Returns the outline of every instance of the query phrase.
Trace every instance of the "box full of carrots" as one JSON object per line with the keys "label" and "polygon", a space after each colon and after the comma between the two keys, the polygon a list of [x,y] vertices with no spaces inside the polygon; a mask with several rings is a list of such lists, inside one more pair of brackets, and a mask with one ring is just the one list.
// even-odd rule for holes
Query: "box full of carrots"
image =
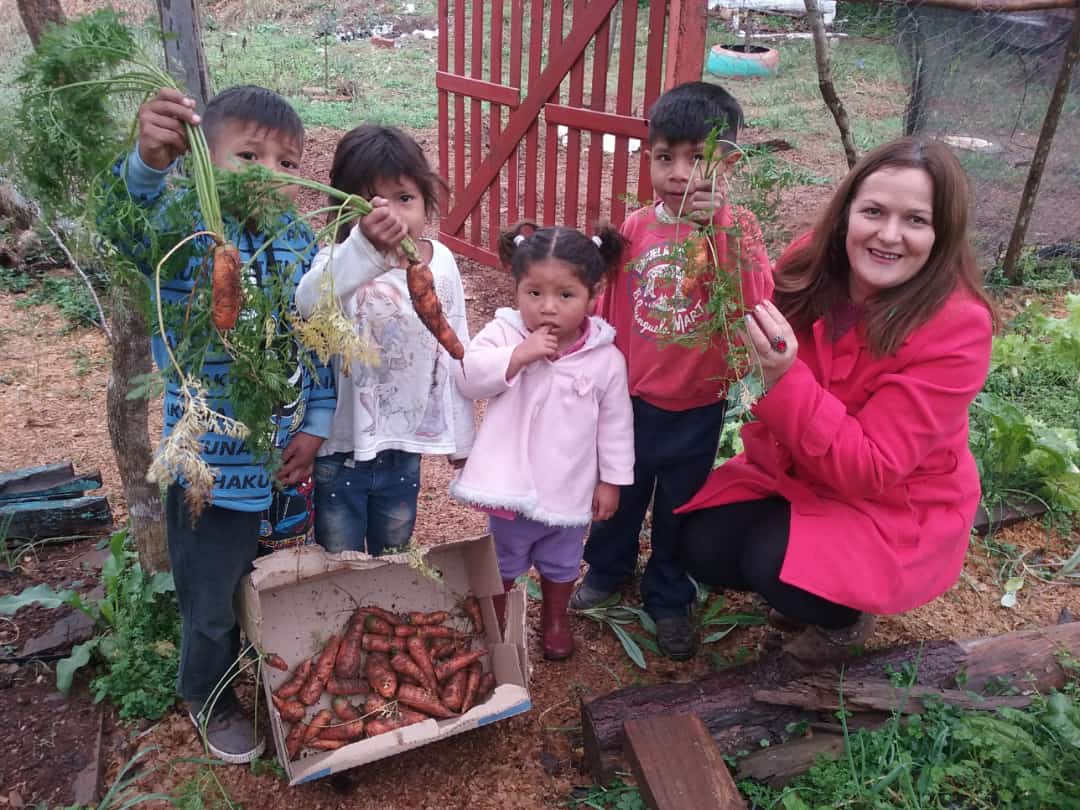
{"label": "box full of carrots", "polygon": [[491,598],[504,592],[490,535],[377,558],[354,552],[328,554],[316,545],[287,549],[258,559],[240,589],[241,623],[261,657],[260,676],[279,758],[291,785],[310,781],[483,726],[530,709],[524,592],[519,587],[507,594],[506,627],[500,630]]}

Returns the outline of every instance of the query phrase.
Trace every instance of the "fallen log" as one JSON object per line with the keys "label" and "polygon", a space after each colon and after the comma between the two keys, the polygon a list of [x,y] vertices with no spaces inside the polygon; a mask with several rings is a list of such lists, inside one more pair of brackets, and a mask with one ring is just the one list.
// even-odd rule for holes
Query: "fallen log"
{"label": "fallen log", "polygon": [[53,500],[34,500],[17,502],[0,505],[0,527],[5,529],[6,537],[29,540],[70,537],[100,532],[112,526],[112,516],[107,499],[102,496],[86,496]]}
{"label": "fallen log", "polygon": [[[1080,652],[1080,622],[984,638],[936,641],[884,649],[844,662],[843,678],[838,668],[805,674],[780,652],[767,652],[759,663],[717,673],[689,682],[625,688],[581,704],[585,766],[597,781],[608,782],[623,768],[624,721],[660,715],[697,714],[724,755],[760,748],[763,739],[775,744],[790,735],[791,724],[833,722],[842,687],[844,708],[854,712],[851,725],[874,725],[895,709],[918,711],[924,698],[931,695],[962,700],[967,708],[992,709],[1000,705],[1023,705],[1024,693],[1060,688],[1065,682],[1065,671],[1057,659],[1060,651]],[[909,697],[891,681],[895,673],[914,672]],[[989,687],[1000,693],[1002,686],[1020,690],[1020,696],[979,698]]]}

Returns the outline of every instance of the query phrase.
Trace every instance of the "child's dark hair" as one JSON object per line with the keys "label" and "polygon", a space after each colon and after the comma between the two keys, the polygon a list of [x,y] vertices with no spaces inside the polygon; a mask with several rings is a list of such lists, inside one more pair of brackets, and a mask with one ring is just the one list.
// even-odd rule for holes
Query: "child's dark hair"
{"label": "child's dark hair", "polygon": [[202,124],[208,143],[213,146],[222,126],[229,121],[249,123],[283,135],[294,140],[302,149],[304,141],[304,127],[297,113],[287,100],[273,91],[256,85],[240,85],[223,90],[210,99],[202,115]]}
{"label": "child's dark hair", "polygon": [[[338,190],[368,198],[374,197],[374,185],[381,180],[395,180],[401,177],[407,177],[416,183],[423,197],[426,213],[430,216],[439,210],[438,189],[448,190],[447,184],[431,167],[420,145],[399,128],[365,124],[350,130],[338,141],[329,175],[332,186]],[[352,223],[341,225],[335,238],[339,243],[347,238]],[[331,198],[331,205],[337,205],[339,201]]]}
{"label": "child's dark hair", "polygon": [[561,261],[571,267],[576,276],[593,294],[601,280],[617,273],[625,244],[625,240],[616,228],[607,223],[597,223],[594,237],[589,237],[574,229],[561,226],[538,228],[534,222],[524,221],[500,235],[499,254],[504,266],[508,266],[515,282],[520,282],[534,262],[552,259]]}
{"label": "child's dark hair", "polygon": [[678,143],[703,141],[715,126],[719,131],[719,140],[735,143],[740,128],[743,124],[743,112],[736,99],[719,85],[695,80],[676,86],[659,97],[649,111],[648,138],[650,145],[663,138],[670,145]]}

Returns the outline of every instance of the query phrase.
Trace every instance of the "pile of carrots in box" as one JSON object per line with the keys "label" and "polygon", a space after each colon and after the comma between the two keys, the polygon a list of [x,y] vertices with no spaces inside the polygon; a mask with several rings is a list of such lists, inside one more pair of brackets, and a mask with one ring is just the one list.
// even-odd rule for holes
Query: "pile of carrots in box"
{"label": "pile of carrots in box", "polygon": [[[331,636],[319,654],[295,667],[290,678],[273,693],[273,702],[282,720],[291,725],[286,738],[287,758],[294,761],[303,749],[333,750],[354,741],[434,718],[441,719],[456,717],[488,699],[496,687],[494,672],[484,672],[480,659],[488,652],[486,648],[469,649],[473,639],[483,639],[483,622],[478,601],[471,596],[462,602],[462,609],[473,625],[473,634],[462,633],[448,624],[451,616],[447,611],[411,612],[402,616],[375,606],[360,606],[353,612],[342,634]],[[288,664],[277,654],[264,657],[268,665],[288,672]],[[325,693],[331,696],[331,709],[313,710]]]}

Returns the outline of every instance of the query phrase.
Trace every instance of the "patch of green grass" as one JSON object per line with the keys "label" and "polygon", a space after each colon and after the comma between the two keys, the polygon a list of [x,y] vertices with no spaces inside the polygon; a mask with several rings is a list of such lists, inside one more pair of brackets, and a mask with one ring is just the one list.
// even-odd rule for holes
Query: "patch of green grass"
{"label": "patch of green grass", "polygon": [[[856,148],[860,155],[881,144],[899,137],[903,135],[903,116],[891,116],[877,119],[869,118],[857,118],[852,121],[852,132]],[[842,151],[842,146],[838,134],[834,145],[837,150]]]}
{"label": "patch of green grass", "polygon": [[39,284],[33,285],[26,294],[17,301],[16,305],[22,308],[26,308],[48,304],[55,305],[69,325],[76,327],[94,325],[98,320],[98,312],[84,282],[79,277],[55,276],[50,275],[42,278]]}
{"label": "patch of green grass", "polygon": [[563,806],[571,808],[592,808],[596,810],[645,810],[648,806],[642,797],[639,788],[617,780],[609,786],[595,785],[589,788],[576,788]]}
{"label": "patch of green grass", "polygon": [[13,293],[25,293],[30,287],[32,282],[30,276],[18,268],[10,267],[0,267],[0,290]]}
{"label": "patch of green grass", "polygon": [[[205,35],[207,56],[215,89],[241,83],[261,84],[287,97],[295,106],[305,125],[349,128],[363,122],[419,128],[434,127],[437,122],[437,93],[435,87],[436,43],[409,37],[398,49],[379,49],[366,40],[339,42],[331,38],[317,41],[305,34],[286,34],[266,23],[243,32],[212,32]],[[313,92],[352,96],[349,101],[319,99]]]}

